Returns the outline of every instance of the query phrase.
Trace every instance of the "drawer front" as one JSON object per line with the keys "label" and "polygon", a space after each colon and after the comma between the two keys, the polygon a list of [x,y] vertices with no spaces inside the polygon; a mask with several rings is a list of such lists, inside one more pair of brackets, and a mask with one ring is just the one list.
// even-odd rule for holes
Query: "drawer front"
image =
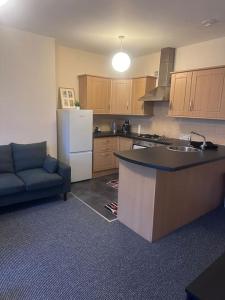
{"label": "drawer front", "polygon": [[96,172],[101,171],[108,170],[116,168],[116,164],[115,157],[113,153],[114,152],[96,152],[94,153],[93,166],[93,171]]}
{"label": "drawer front", "polygon": [[98,138],[94,139],[94,152],[105,152],[110,151],[112,152],[117,150],[117,143],[118,141],[117,137],[107,137],[105,138]]}
{"label": "drawer front", "polygon": [[133,146],[133,139],[127,138],[119,137],[119,151],[123,151],[132,150]]}

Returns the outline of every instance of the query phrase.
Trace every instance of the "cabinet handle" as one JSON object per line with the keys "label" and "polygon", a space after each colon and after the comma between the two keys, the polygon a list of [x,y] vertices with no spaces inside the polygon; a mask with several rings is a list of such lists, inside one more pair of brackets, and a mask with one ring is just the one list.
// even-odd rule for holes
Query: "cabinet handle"
{"label": "cabinet handle", "polygon": [[190,100],[189,108],[191,112],[193,109],[193,102],[194,101]]}
{"label": "cabinet handle", "polygon": [[102,156],[106,157],[110,156],[110,153],[102,153]]}

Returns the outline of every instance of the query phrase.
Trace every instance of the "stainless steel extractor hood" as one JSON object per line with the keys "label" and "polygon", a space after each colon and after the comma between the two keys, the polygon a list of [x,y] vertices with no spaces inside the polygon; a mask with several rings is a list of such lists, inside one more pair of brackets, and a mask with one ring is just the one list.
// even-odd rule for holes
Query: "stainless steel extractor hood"
{"label": "stainless steel extractor hood", "polygon": [[171,79],[171,75],[170,73],[174,71],[175,50],[177,50],[174,48],[169,47],[161,49],[160,66],[159,70],[158,87],[157,87],[149,92],[147,92],[145,96],[142,97],[138,100],[143,101],[167,101],[169,100],[170,90]]}

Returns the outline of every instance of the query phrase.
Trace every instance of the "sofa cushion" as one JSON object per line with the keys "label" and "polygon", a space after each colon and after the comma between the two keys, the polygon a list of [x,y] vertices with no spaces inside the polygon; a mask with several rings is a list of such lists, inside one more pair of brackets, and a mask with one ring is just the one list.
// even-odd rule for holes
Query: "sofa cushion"
{"label": "sofa cushion", "polygon": [[19,192],[21,192],[25,190],[25,186],[22,180],[15,175],[16,174],[8,173],[1,173],[0,176],[0,196],[12,194]]}
{"label": "sofa cushion", "polygon": [[0,148],[0,173],[13,173],[13,165],[12,154],[10,145],[1,145]]}
{"label": "sofa cushion", "polygon": [[56,172],[58,167],[58,163],[57,159],[54,158],[49,155],[45,158],[45,159],[43,167],[48,173],[54,173]]}
{"label": "sofa cushion", "polygon": [[16,172],[18,172],[24,170],[36,168],[42,168],[43,166],[44,161],[46,157],[46,151],[47,153],[46,146],[46,142],[41,142],[43,143],[25,144],[18,144],[12,143],[12,149],[14,164]]}
{"label": "sofa cushion", "polygon": [[26,170],[16,173],[22,180],[25,184],[27,192],[28,191],[41,190],[39,189],[49,188],[63,184],[63,178],[59,175],[56,173],[51,174],[46,171],[42,168],[38,168],[34,169]]}

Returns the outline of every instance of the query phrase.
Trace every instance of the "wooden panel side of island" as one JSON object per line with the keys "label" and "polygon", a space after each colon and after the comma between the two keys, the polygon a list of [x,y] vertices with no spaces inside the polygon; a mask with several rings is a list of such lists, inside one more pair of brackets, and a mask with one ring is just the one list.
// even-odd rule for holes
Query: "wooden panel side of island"
{"label": "wooden panel side of island", "polygon": [[119,221],[149,241],[152,241],[153,224],[154,208],[155,194],[156,178],[156,170],[121,160],[119,162],[119,180],[118,203],[118,217]]}
{"label": "wooden panel side of island", "polygon": [[205,164],[174,172],[169,172],[157,171],[156,180],[155,204],[154,209],[154,226],[152,240],[156,240],[182,226],[189,223],[203,215],[217,208],[222,202],[224,197],[225,179],[225,160],[221,160],[219,161]]}

